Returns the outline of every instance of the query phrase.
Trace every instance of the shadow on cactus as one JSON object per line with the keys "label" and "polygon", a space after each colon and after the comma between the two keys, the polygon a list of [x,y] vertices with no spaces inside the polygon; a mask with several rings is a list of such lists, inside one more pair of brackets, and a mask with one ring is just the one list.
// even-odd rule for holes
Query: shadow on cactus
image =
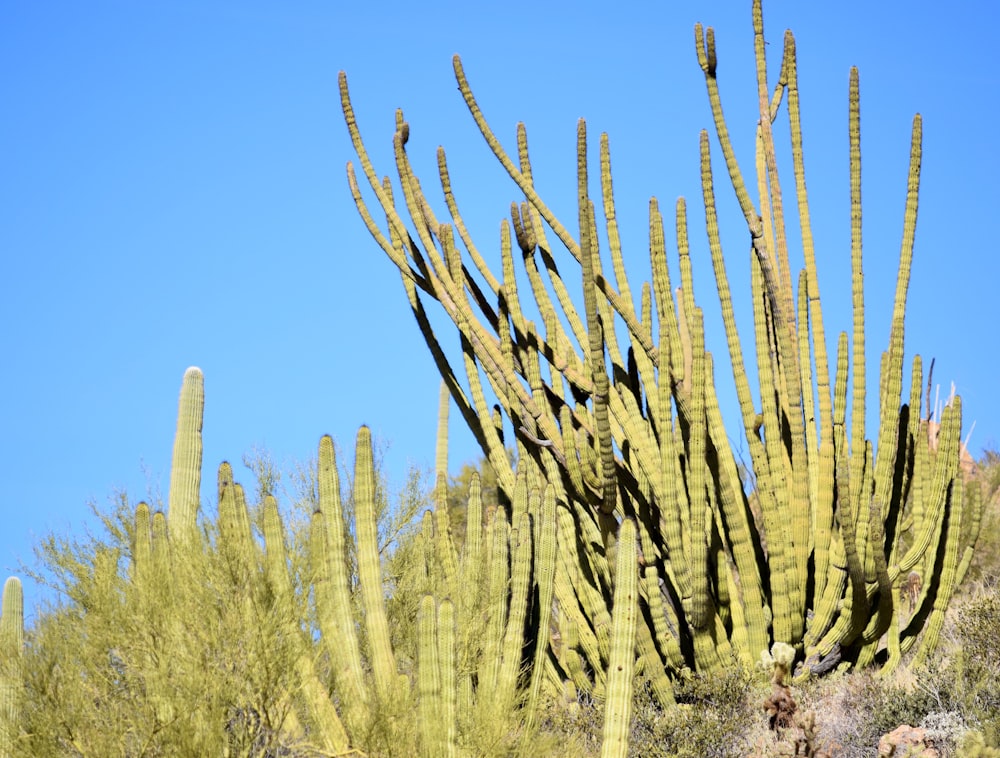
{"label": "shadow on cactus", "polygon": [[[379,227],[351,164],[347,176],[358,210],[375,240],[400,271],[406,297],[453,400],[496,473],[499,487],[512,499],[518,482],[503,445],[516,443],[519,465],[555,499],[560,548],[555,577],[556,676],[578,690],[605,692],[615,548],[620,523],[636,524],[642,575],[635,652],[662,702],[671,701],[671,680],[684,670],[713,671],[734,658],[747,667],[776,642],[793,645],[799,673],[821,673],[839,665],[894,668],[911,649],[923,660],[937,642],[949,598],[968,567],[979,526],[981,504],[959,475],[961,399],[946,408],[934,446],[921,407],[922,361],[913,359],[909,394],[904,397],[904,314],[914,246],[921,161],[921,118],[914,117],[899,266],[890,331],[877,388],[870,394],[866,385],[860,182],[860,96],[858,72],[851,70],[848,96],[851,193],[852,334],[840,333],[836,356],[828,356],[806,189],[794,37],[787,32],[780,69],[767,72],[761,3],[753,2],[757,101],[755,174],[742,173],[723,114],[713,29],[696,26],[695,45],[728,178],[749,231],[753,337],[739,335],[719,231],[709,133],[701,133],[701,172],[706,228],[760,518],[757,525],[717,401],[712,355],[706,351],[702,307],[694,296],[685,200],[675,206],[674,241],[668,245],[663,213],[654,197],[648,207],[652,281],[641,284],[638,307],[623,261],[613,193],[608,135],[599,138],[600,198],[590,196],[590,147],[585,120],[578,123],[577,219],[563,224],[535,188],[526,127],[518,123],[516,155],[507,153],[484,117],[457,55],[453,63],[459,90],[489,148],[523,196],[500,227],[501,271],[491,271],[459,212],[443,147],[436,154],[446,212],[441,219],[408,158],[409,124],[398,110],[393,141],[398,182],[380,181],[366,151],[343,72],[339,78],[343,111],[364,179],[387,225]],[[784,112],[790,126],[792,190],[779,180],[773,123]],[[425,310],[435,300],[459,331],[461,354],[448,355]],[[914,571],[922,579],[911,608],[899,602],[903,585]],[[796,212],[802,239],[788,238],[786,216]],[[878,428],[864,428],[868,402],[879,407]],[[671,248],[681,273],[677,289],[667,266]],[[756,376],[749,375],[744,349],[756,355]],[[601,245],[609,255],[613,271],[603,270]],[[531,292],[516,286],[523,274]]]}

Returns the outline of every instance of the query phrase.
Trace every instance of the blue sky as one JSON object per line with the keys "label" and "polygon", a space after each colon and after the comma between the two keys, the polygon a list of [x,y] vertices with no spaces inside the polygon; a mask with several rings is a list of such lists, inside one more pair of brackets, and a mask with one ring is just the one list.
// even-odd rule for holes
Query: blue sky
{"label": "blue sky", "polygon": [[[575,133],[577,117],[586,116],[595,152],[599,132],[610,134],[617,204],[634,288],[649,275],[645,217],[651,194],[668,210],[678,195],[688,197],[693,255],[707,255],[698,183],[697,132],[712,125],[691,31],[696,20],[717,28],[720,87],[744,171],[751,171],[755,114],[750,3],[569,3],[493,6],[469,3],[90,2],[6,3],[0,13],[0,156],[0,249],[6,262],[0,284],[0,348],[6,367],[0,380],[0,455],[5,484],[0,566],[12,574],[44,533],[79,531],[89,522],[86,504],[124,488],[134,500],[166,494],[178,390],[185,367],[198,364],[206,373],[205,478],[228,458],[245,484],[252,478],[238,461],[254,447],[267,448],[281,465],[311,459],[321,434],[331,433],[349,450],[362,422],[388,443],[386,470],[398,486],[409,466],[433,463],[438,377],[406,305],[397,273],[363,228],[347,189],[344,164],[354,158],[338,105],[337,71],[347,71],[358,119],[380,173],[392,173],[391,140],[395,107],[402,107],[412,127],[408,149],[428,193],[436,200],[434,150],[445,145],[459,204],[478,243],[498,258],[498,227],[517,193],[479,135],[454,84],[450,56],[458,51],[485,114],[508,146],[517,122],[526,121],[539,190],[571,228],[575,227]],[[861,70],[868,365],[886,344],[900,238],[911,120],[918,110],[924,117],[924,168],[916,255],[908,307],[907,353],[937,358],[935,380],[962,393],[973,453],[1000,439],[996,310],[1000,265],[990,227],[999,205],[996,130],[998,81],[997,8],[983,1],[811,4],[774,0],[764,4],[773,78],[785,27],[797,33],[807,169],[826,325],[831,341],[850,324],[846,85],[851,64]],[[746,235],[726,181],[716,177],[734,289],[746,289]],[[717,356],[725,352],[710,266],[696,261],[696,287]],[[470,437],[454,422],[451,468],[478,456]],[[735,436],[739,416],[723,407]]]}

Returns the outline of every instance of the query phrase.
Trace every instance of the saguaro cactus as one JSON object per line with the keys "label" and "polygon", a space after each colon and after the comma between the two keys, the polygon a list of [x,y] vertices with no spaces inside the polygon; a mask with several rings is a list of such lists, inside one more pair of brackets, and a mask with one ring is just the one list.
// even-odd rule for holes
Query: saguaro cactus
{"label": "saguaro cactus", "polygon": [[[443,148],[438,148],[438,171],[448,219],[440,220],[408,160],[409,125],[398,111],[394,144],[400,193],[378,178],[364,145],[343,73],[340,79],[343,112],[364,176],[388,224],[380,229],[350,164],[347,179],[359,212],[378,244],[398,268],[414,315],[456,404],[495,470],[506,497],[516,499],[517,481],[502,449],[509,428],[521,454],[552,487],[559,509],[560,558],[555,587],[558,617],[575,644],[559,654],[560,677],[600,693],[609,652],[610,553],[622,518],[634,520],[643,563],[643,611],[635,639],[649,671],[710,670],[736,658],[749,665],[775,642],[790,643],[807,671],[822,672],[839,663],[895,666],[931,617],[925,644],[932,645],[940,615],[978,529],[978,503],[962,501],[957,475],[961,403],[956,399],[942,423],[941,444],[931,450],[920,408],[921,362],[914,362],[909,399],[902,397],[904,313],[913,252],[921,160],[921,120],[914,118],[899,267],[890,332],[877,393],[866,388],[860,182],[860,98],[857,71],[851,71],[848,95],[851,193],[853,338],[842,335],[832,374],[828,359],[806,189],[794,37],[787,33],[777,83],[769,85],[761,4],[754,0],[757,119],[755,181],[744,178],[723,116],[714,33],[698,24],[694,35],[717,137],[752,243],[750,270],[758,396],[755,400],[731,294],[719,230],[708,133],[701,134],[701,176],[707,235],[755,487],[747,493],[719,410],[712,357],[706,350],[701,304],[695,300],[685,201],[678,201],[675,217],[679,288],[670,281],[663,216],[655,199],[650,202],[648,233],[653,282],[644,284],[636,310],[617,227],[608,138],[599,139],[600,199],[589,196],[590,146],[583,120],[577,129],[577,237],[535,190],[525,125],[517,125],[517,156],[508,155],[484,118],[458,57],[453,61],[458,87],[481,134],[524,197],[501,226],[499,275],[489,270],[458,210]],[[772,127],[784,103],[788,117],[800,244],[790,241]],[[427,297],[439,303],[460,333],[461,356],[447,356],[424,311]],[[898,584],[914,569],[938,592],[920,597],[916,613],[904,615],[897,604]],[[582,274],[582,315],[555,260],[560,246]],[[880,420],[872,443],[863,424],[870,396],[875,396]],[[522,259],[531,295],[519,293],[513,264]],[[487,382],[507,422],[500,426],[484,395]],[[604,272],[598,246],[605,239],[613,271]],[[791,249],[801,248],[802,270],[793,271]],[[669,687],[659,682],[660,699],[670,699]]]}
{"label": "saguaro cactus", "polygon": [[199,508],[202,458],[202,432],[204,404],[204,376],[198,367],[190,367],[185,371],[179,402],[177,428],[174,445],[170,481],[168,516],[168,524],[172,535],[178,540],[191,541],[197,534],[197,513]]}
{"label": "saguaro cactus", "polygon": [[20,580],[16,577],[9,577],[4,584],[0,617],[0,758],[13,758],[17,753],[15,746],[20,727],[19,721],[21,692],[23,688],[22,678],[23,636],[24,623],[23,606],[23,593]]}

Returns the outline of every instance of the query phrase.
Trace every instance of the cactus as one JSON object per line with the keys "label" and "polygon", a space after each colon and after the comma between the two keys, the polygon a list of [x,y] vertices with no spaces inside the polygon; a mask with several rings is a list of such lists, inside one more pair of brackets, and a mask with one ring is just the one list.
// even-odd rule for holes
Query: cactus
{"label": "cactus", "polygon": [[2,613],[0,613],[0,758],[11,758],[17,754],[15,747],[20,729],[20,715],[22,683],[23,634],[24,628],[23,593],[20,580],[16,577],[9,577],[4,584],[2,596]]}
{"label": "cactus", "polygon": [[310,530],[311,558],[317,615],[324,645],[331,658],[336,685],[344,694],[345,714],[350,724],[362,725],[368,718],[368,692],[364,682],[359,644],[353,619],[347,566],[344,518],[342,508],[333,442],[329,435],[320,439],[317,476],[318,486],[318,509],[313,513]]}
{"label": "cactus", "polygon": [[[700,137],[702,193],[708,242],[755,486],[746,493],[719,408],[713,362],[705,347],[702,304],[695,299],[686,204],[679,200],[674,217],[680,288],[670,282],[663,216],[655,199],[650,204],[648,231],[653,283],[643,285],[637,313],[616,220],[609,140],[600,136],[600,198],[591,198],[586,123],[578,123],[576,237],[535,190],[526,129],[518,124],[516,156],[505,151],[479,108],[459,58],[453,59],[458,88],[485,142],[523,195],[499,230],[500,272],[491,272],[460,216],[443,148],[436,155],[448,216],[438,219],[408,158],[409,125],[398,111],[394,144],[399,191],[375,172],[363,142],[344,73],[340,78],[342,108],[363,176],[388,224],[379,228],[351,164],[347,179],[359,213],[376,241],[400,271],[408,300],[453,400],[495,469],[501,489],[516,508],[508,516],[518,532],[519,482],[503,454],[504,433],[511,428],[522,460],[553,489],[558,509],[560,555],[553,588],[559,626],[573,629],[574,644],[559,652],[560,675],[579,688],[601,692],[610,646],[611,555],[621,520],[634,521],[645,567],[637,643],[644,661],[659,663],[675,678],[686,669],[713,670],[735,658],[747,664],[776,641],[792,644],[805,672],[829,670],[840,659],[862,666],[880,661],[889,671],[918,640],[930,650],[956,579],[962,575],[979,527],[978,506],[964,505],[957,476],[961,403],[954,402],[934,451],[920,409],[920,361],[914,361],[908,397],[903,396],[904,316],[913,252],[921,160],[921,119],[913,122],[899,267],[889,337],[878,388],[867,388],[860,193],[860,84],[853,69],[848,86],[852,303],[852,335],[842,334],[833,366],[828,356],[807,196],[794,36],[787,32],[776,87],[769,85],[761,2],[755,0],[752,13],[759,117],[754,181],[743,176],[723,114],[713,30],[695,27],[696,51],[725,168],[752,240],[750,270],[757,377],[752,379],[745,360],[719,231],[709,134]],[[794,276],[786,218],[790,211],[780,183],[772,124],[784,104],[787,110],[803,266]],[[437,301],[460,333],[461,359],[449,359],[424,310],[427,298]],[[921,595],[917,612],[904,619],[896,599],[900,579],[915,569],[939,592]],[[580,268],[583,311],[578,310],[555,259],[557,246]],[[866,406],[873,398],[879,413],[878,429],[870,436],[865,427]],[[483,381],[492,386],[507,427],[485,403]],[[515,244],[531,289],[517,288]],[[603,232],[612,267],[605,273],[599,243]],[[670,688],[661,679],[658,699],[670,700]],[[496,681],[491,658],[483,681]],[[527,318],[536,311],[543,329]]]}
{"label": "cactus", "polygon": [[385,614],[384,597],[376,519],[376,499],[373,454],[370,430],[364,426],[358,431],[355,458],[355,477],[354,481],[359,583],[361,588],[365,624],[372,651],[372,665],[377,693],[380,698],[387,699],[391,696],[397,683],[395,657],[390,643],[389,632]]}
{"label": "cactus", "polygon": [[171,533],[180,541],[191,542],[197,537],[197,514],[199,509],[202,456],[203,449],[201,436],[204,406],[204,376],[198,367],[190,367],[185,372],[181,389],[170,479],[168,522]]}
{"label": "cactus", "polygon": [[759,666],[771,674],[772,693],[764,703],[765,710],[768,714],[770,729],[780,731],[791,726],[798,707],[790,689],[791,668],[796,656],[796,650],[790,645],[783,642],[776,642],[772,647],[770,653],[766,650],[762,651]]}
{"label": "cactus", "polygon": [[623,521],[618,536],[612,635],[613,640],[608,670],[608,685],[606,701],[602,751],[602,758],[623,758],[627,753],[632,701],[632,682],[635,659],[635,641],[638,607],[638,572],[636,562],[636,531],[634,523],[628,519]]}

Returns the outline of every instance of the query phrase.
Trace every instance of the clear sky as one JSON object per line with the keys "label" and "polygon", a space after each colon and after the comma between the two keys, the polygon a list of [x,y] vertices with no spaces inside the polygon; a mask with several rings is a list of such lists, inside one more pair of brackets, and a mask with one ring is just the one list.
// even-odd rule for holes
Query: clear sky
{"label": "clear sky", "polygon": [[[705,242],[697,159],[698,131],[712,124],[691,30],[697,20],[716,27],[721,91],[744,171],[752,170],[755,113],[750,2],[544,3],[521,4],[459,3],[90,0],[90,2],[6,2],[0,12],[0,246],[5,264],[1,284],[0,460],[5,481],[0,566],[12,574],[46,532],[81,531],[88,522],[86,505],[124,487],[133,499],[166,497],[178,391],[185,367],[198,364],[206,373],[205,472],[209,500],[217,464],[228,458],[246,484],[252,477],[238,462],[254,446],[268,449],[280,464],[309,460],[325,432],[349,449],[362,422],[391,444],[385,462],[392,481],[402,485],[408,465],[432,466],[438,379],[409,310],[395,270],[364,229],[348,193],[344,164],[354,158],[339,108],[336,73],[347,71],[358,119],[380,173],[392,173],[391,140],[395,107],[402,107],[412,127],[408,148],[428,194],[436,200],[434,150],[445,145],[460,206],[480,246],[498,259],[498,224],[518,195],[479,135],[454,84],[450,56],[458,51],[485,114],[508,147],[519,119],[527,123],[538,188],[571,228],[575,227],[575,133],[577,117],[587,117],[595,156],[598,133],[610,134],[616,197],[634,289],[649,276],[645,215],[651,194],[669,211],[678,195],[688,197],[697,290],[717,356],[725,352]],[[847,104],[848,67],[861,70],[868,359],[873,367],[886,343],[901,231],[911,118],[918,110],[924,117],[924,174],[908,315],[907,352],[937,358],[935,380],[962,393],[973,453],[999,440],[997,305],[1000,272],[993,226],[998,209],[997,96],[1000,92],[997,6],[972,0],[812,3],[768,0],[764,18],[774,81],[785,27],[797,33],[807,167],[826,326],[831,339],[850,326]],[[724,176],[716,177],[733,287],[746,290],[746,233]],[[452,469],[478,456],[470,437],[453,421]],[[739,416],[723,407],[735,439]]]}

